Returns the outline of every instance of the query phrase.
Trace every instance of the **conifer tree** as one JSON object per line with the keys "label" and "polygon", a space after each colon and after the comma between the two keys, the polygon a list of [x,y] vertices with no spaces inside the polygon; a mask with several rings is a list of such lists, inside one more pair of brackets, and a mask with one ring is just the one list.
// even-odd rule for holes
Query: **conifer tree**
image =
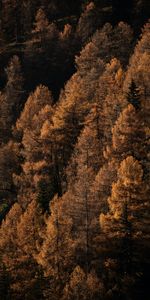
{"label": "conifer tree", "polygon": [[62,289],[66,282],[67,282],[70,271],[74,262],[74,243],[71,234],[72,226],[72,222],[70,218],[66,217],[65,213],[62,209],[63,207],[61,202],[62,202],[61,198],[56,197],[51,201],[50,208],[51,214],[46,221],[46,230],[43,236],[43,243],[40,248],[40,252],[37,256],[37,261],[43,268],[45,276],[48,278],[49,282],[48,297],[52,299],[59,299],[62,293]]}
{"label": "conifer tree", "polygon": [[41,235],[44,228],[44,218],[41,209],[37,203],[35,198],[28,206],[22,215],[17,225],[17,244],[19,249],[21,249],[21,253],[19,255],[19,259],[24,261],[23,269],[25,269],[25,266],[28,265],[30,269],[28,273],[28,278],[25,274],[22,278],[22,284],[25,284],[25,289],[30,297],[43,297],[43,290],[45,287],[46,279],[44,283],[43,273],[42,269],[38,265],[36,261],[36,256],[41,243],[42,243],[42,239]]}
{"label": "conifer tree", "polygon": [[23,110],[16,124],[17,130],[23,130],[28,129],[32,127],[32,123],[33,121],[34,115],[38,114],[38,113],[44,106],[53,104],[53,99],[51,91],[49,91],[48,87],[41,85],[39,85],[31,95],[30,94],[26,102]]}
{"label": "conifer tree", "polygon": [[97,12],[95,7],[94,2],[90,2],[85,8],[85,9],[80,18],[78,24],[77,29],[77,33],[81,40],[84,45],[90,37],[94,32],[97,26],[94,25],[96,25],[95,22],[97,22],[96,13]]}
{"label": "conifer tree", "polygon": [[132,47],[133,33],[131,27],[125,23],[121,22],[119,24],[114,27],[114,29],[113,29],[111,24],[107,23],[99,30],[96,31],[92,38],[92,41],[97,48],[98,46],[99,52],[99,57],[107,63],[113,58],[117,58],[125,67],[128,61],[133,45]]}
{"label": "conifer tree", "polygon": [[[35,211],[35,205],[31,204],[28,208],[26,212],[22,215],[22,211],[20,206],[16,202],[12,207],[2,224],[0,231],[1,231],[0,245],[2,261],[9,275],[10,289],[10,293],[9,297],[20,300],[23,296],[28,299],[35,299],[35,297],[40,297],[42,300],[42,286],[41,271],[38,267],[36,262],[34,258],[36,251],[36,244],[38,241],[37,237],[38,235],[36,230],[40,221],[40,220],[36,218],[37,214],[34,215]],[[28,219],[26,224],[24,219]],[[30,236],[29,232],[32,233]]]}
{"label": "conifer tree", "polygon": [[[80,53],[80,55],[76,57],[76,61],[78,73],[82,76],[87,76],[87,73],[91,71],[94,67],[98,69],[99,73],[99,77],[104,70],[104,65],[102,60],[100,59],[99,54],[99,48],[91,41],[84,47]],[[97,67],[101,67],[101,71],[99,68]]]}
{"label": "conifer tree", "polygon": [[[84,264],[87,272],[89,271],[90,265],[93,258],[93,249],[91,240],[92,240],[91,230],[94,229],[94,224],[92,225],[93,220],[94,220],[97,207],[97,203],[94,202],[91,196],[90,189],[94,178],[103,162],[102,151],[102,138],[100,128],[100,119],[98,107],[95,105],[91,111],[88,115],[85,120],[85,126],[79,137],[78,142],[76,146],[69,166],[67,172],[68,190],[70,194],[68,197],[71,197],[71,193],[73,200],[70,199],[70,203],[67,209],[69,213],[73,219],[74,225],[76,229],[76,238],[78,241],[77,256],[80,263]],[[83,256],[85,256],[85,261],[83,261]]]}
{"label": "conifer tree", "polygon": [[9,274],[10,290],[10,294],[9,296],[13,295],[13,285],[15,280],[17,269],[16,270],[18,253],[16,250],[17,249],[16,240],[17,240],[16,233],[17,221],[18,223],[22,212],[21,208],[16,202],[12,207],[7,216],[5,220],[3,220],[0,230],[0,254],[1,260],[4,266],[8,272]]}
{"label": "conifer tree", "polygon": [[40,239],[39,231],[43,229],[44,222],[43,218],[42,211],[34,199],[28,206],[24,213],[22,215],[17,225],[18,244],[21,249],[28,255],[34,258],[38,251],[38,245],[40,245]]}
{"label": "conifer tree", "polygon": [[16,192],[15,187],[13,183],[13,172],[16,171],[17,173],[19,165],[18,164],[18,160],[14,143],[11,140],[8,144],[4,145],[1,146],[0,153],[0,191],[1,203],[5,204],[10,206],[15,200],[16,196]]}
{"label": "conifer tree", "polygon": [[144,165],[146,162],[147,156],[147,152],[146,131],[146,127],[144,121],[140,112],[135,109],[133,105],[129,104],[123,111],[120,115],[113,129],[112,130],[112,145],[114,153],[115,158],[120,160],[119,156],[121,155],[121,159],[125,158],[129,154],[140,160],[142,160]]}
{"label": "conifer tree", "polygon": [[141,109],[143,109],[143,117],[144,117],[147,124],[149,127],[149,114],[150,110],[149,103],[149,95],[150,91],[149,86],[149,67],[150,63],[149,52],[149,44],[150,30],[150,26],[149,22],[144,26],[141,38],[138,42],[136,46],[133,54],[130,60],[130,62],[126,77],[124,84],[124,90],[126,94],[130,91],[131,84],[133,80],[135,84],[139,91],[139,99],[141,103]]}
{"label": "conifer tree", "polygon": [[[101,168],[99,170],[94,179],[94,181],[91,187],[91,196],[93,199],[94,204],[95,208],[95,212],[96,224],[98,224],[99,220],[99,213],[102,212],[106,212],[108,208],[107,201],[107,199],[111,192],[111,185],[115,175],[115,163],[114,161],[110,161],[107,163],[105,162]],[[97,232],[99,233],[99,228],[97,228]]]}
{"label": "conifer tree", "polygon": [[54,115],[52,118],[53,127],[51,124],[46,123],[45,127],[47,134],[45,134],[45,138],[49,144],[51,141],[57,169],[56,171],[57,175],[57,178],[59,182],[60,190],[60,196],[65,190],[64,186],[66,181],[64,172],[68,163],[78,136],[83,126],[84,119],[88,112],[90,108],[90,104],[87,100],[91,97],[89,94],[90,90],[86,91],[82,90],[82,83],[78,74],[75,74],[67,84],[65,88],[65,92],[63,96],[58,103]]}
{"label": "conifer tree", "polygon": [[128,102],[131,103],[137,110],[140,106],[140,97],[138,88],[137,88],[135,83],[134,82],[133,80],[131,83],[131,84],[127,97]]}
{"label": "conifer tree", "polygon": [[67,178],[69,185],[72,188],[73,183],[76,178],[77,174],[77,172],[80,172],[80,167],[82,164],[85,165],[87,164],[89,168],[92,168],[94,173],[96,174],[100,167],[103,163],[102,151],[103,147],[102,146],[102,142],[103,132],[101,132],[101,126],[100,113],[98,105],[94,104],[91,110],[85,119],[84,126],[84,128],[81,133],[76,146],[73,153],[70,163],[68,167]]}
{"label": "conifer tree", "polygon": [[[105,177],[106,179],[106,184],[104,180],[104,183],[107,187],[107,189],[110,193],[111,183],[116,179],[118,167],[121,161],[130,155],[142,162],[146,177],[149,178],[149,173],[148,152],[149,154],[148,148],[148,144],[146,134],[146,125],[143,119],[143,114],[139,109],[137,110],[132,104],[128,104],[128,106],[123,110],[115,124],[112,130],[112,143],[110,146],[106,146],[103,154],[106,160],[110,161],[110,174],[109,178]],[[106,200],[105,195],[104,198]]]}
{"label": "conifer tree", "polygon": [[19,109],[22,108],[22,104],[21,101],[23,97],[24,90],[23,89],[23,85],[24,81],[21,68],[21,64],[18,56],[13,56],[9,63],[7,69],[6,67],[7,83],[5,89],[5,91],[8,103],[12,106],[13,113],[15,114],[15,109],[16,111],[16,112],[20,112]]}
{"label": "conifer tree", "polygon": [[94,271],[91,271],[86,277],[86,274],[82,268],[78,265],[77,265],[71,274],[69,283],[65,286],[63,295],[62,300],[71,299],[82,299],[86,300],[89,299],[94,300],[103,299],[104,292],[104,288]]}
{"label": "conifer tree", "polygon": [[[48,206],[48,203],[51,197],[53,197],[53,182],[50,188],[48,188],[48,181],[53,181],[53,162],[51,158],[52,155],[51,150],[51,146],[47,149],[45,149],[45,144],[41,136],[41,131],[44,123],[47,121],[51,122],[53,112],[52,101],[52,97],[51,93],[47,88],[43,86],[39,86],[34,93],[30,95],[26,103],[23,111],[19,119],[16,124],[16,130],[21,133],[22,138],[21,145],[22,149],[21,150],[22,157],[24,158],[24,162],[22,165],[22,171],[20,175],[15,175],[14,179],[16,186],[19,186],[18,197],[25,206],[26,200],[24,203],[23,199],[25,194],[28,195],[28,200],[31,200],[33,195],[37,194],[37,198],[45,210]],[[42,196],[42,185],[45,185],[45,189],[47,186],[46,198]]]}
{"label": "conifer tree", "polygon": [[121,62],[114,58],[107,64],[105,70],[103,74],[100,78],[99,81],[99,87],[96,92],[96,101],[100,106],[101,104],[101,125],[103,129],[103,136],[104,134],[103,143],[103,147],[110,144],[111,142],[112,134],[111,129],[115,123],[120,113],[125,106],[126,104],[126,100],[123,94],[122,88],[123,86],[124,77],[124,73],[120,63]]}
{"label": "conifer tree", "polygon": [[8,140],[12,134],[11,130],[23,106],[24,95],[23,84],[24,81],[21,69],[21,65],[18,57],[14,55],[6,69],[7,78],[7,82],[4,90],[2,94],[1,95],[2,102],[3,104],[1,108],[1,116],[0,116],[2,127],[1,129],[3,133],[4,138],[4,142]]}
{"label": "conifer tree", "polygon": [[[121,162],[118,172],[118,177],[117,182],[113,183],[111,196],[108,198],[109,210],[108,214],[100,214],[100,223],[102,231],[104,231],[112,246],[110,255],[115,257],[115,252],[118,252],[118,262],[120,265],[121,272],[126,272],[129,274],[133,274],[136,278],[136,273],[143,269],[143,266],[146,261],[148,262],[148,251],[149,247],[147,243],[150,237],[148,226],[149,221],[148,218],[150,208],[148,198],[148,192],[149,188],[147,183],[143,176],[143,169],[141,164],[136,159],[131,156],[129,156]],[[145,253],[145,257],[143,257],[143,253]],[[114,249],[114,255],[112,249]]]}
{"label": "conifer tree", "polygon": [[42,8],[39,8],[35,17],[35,25],[34,23],[35,28],[35,32],[40,33],[46,30],[47,30],[49,24],[48,19],[47,19],[45,14]]}

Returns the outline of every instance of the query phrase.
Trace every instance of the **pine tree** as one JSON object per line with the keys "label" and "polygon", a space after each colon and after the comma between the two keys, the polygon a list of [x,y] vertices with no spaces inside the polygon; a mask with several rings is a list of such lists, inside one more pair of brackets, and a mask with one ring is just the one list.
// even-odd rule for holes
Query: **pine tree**
{"label": "pine tree", "polygon": [[133,80],[131,83],[131,84],[127,97],[128,102],[131,103],[137,110],[140,106],[140,99],[139,92],[138,88],[137,88],[135,83],[134,82]]}

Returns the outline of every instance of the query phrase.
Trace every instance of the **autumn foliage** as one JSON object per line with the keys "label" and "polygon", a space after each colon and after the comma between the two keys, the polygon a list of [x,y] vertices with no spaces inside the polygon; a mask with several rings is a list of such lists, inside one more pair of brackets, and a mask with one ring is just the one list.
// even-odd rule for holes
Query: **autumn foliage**
{"label": "autumn foliage", "polygon": [[0,15],[0,187],[0,300],[9,300],[149,300],[150,234],[150,141],[150,26],[148,19],[149,4],[145,1],[122,1],[122,8],[119,1],[29,1],[20,1],[2,0]]}

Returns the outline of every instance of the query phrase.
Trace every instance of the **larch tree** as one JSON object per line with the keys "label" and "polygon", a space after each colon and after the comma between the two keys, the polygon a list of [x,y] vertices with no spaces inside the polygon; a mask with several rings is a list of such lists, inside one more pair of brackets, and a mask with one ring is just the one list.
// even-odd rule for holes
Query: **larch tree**
{"label": "larch tree", "polygon": [[99,72],[99,77],[104,70],[104,65],[102,60],[100,59],[99,54],[99,49],[97,46],[96,47],[92,41],[91,41],[84,47],[80,53],[80,55],[76,57],[76,62],[78,73],[82,76],[87,76],[88,72],[89,72],[95,67],[98,69],[98,67],[101,67],[101,70],[98,70]]}
{"label": "larch tree", "polygon": [[36,201],[37,200],[33,200],[28,206],[27,208],[21,216],[21,217],[17,225],[18,245],[19,243],[20,248],[30,257],[35,258],[35,256],[38,252],[38,246],[40,245],[40,241],[42,240],[39,233],[43,229],[44,225],[44,218],[41,209]]}
{"label": "larch tree", "polygon": [[16,149],[15,145],[11,140],[9,143],[5,145],[5,144],[1,146],[0,153],[0,189],[1,205],[5,205],[4,204],[9,206],[12,205],[13,202],[15,202],[16,196],[16,192],[15,187],[13,181],[13,174],[15,171],[17,172],[19,168],[18,159],[16,153]]}
{"label": "larch tree", "polygon": [[[35,198],[28,206],[21,216],[19,221],[17,225],[17,241],[18,247],[21,251],[19,257],[20,261],[23,261],[23,268],[26,269],[26,274],[22,278],[22,283],[25,287],[25,290],[28,296],[32,298],[39,297],[42,299],[43,295],[43,290],[45,286],[43,272],[41,268],[37,263],[36,258],[37,253],[41,243],[42,243],[42,239],[41,235],[44,228],[44,217],[42,211],[37,202]],[[26,268],[27,265],[27,270]]]}
{"label": "larch tree", "polygon": [[[91,262],[93,258],[93,255],[91,230],[93,219],[95,218],[96,204],[91,196],[90,191],[91,186],[95,176],[103,163],[102,150],[102,139],[100,129],[100,122],[98,106],[94,105],[91,111],[88,115],[85,120],[85,125],[78,139],[78,141],[73,153],[71,161],[67,170],[67,174],[68,190],[74,200],[70,201],[68,210],[73,220],[76,231],[76,238],[78,241],[77,256],[80,263],[86,265],[86,272],[89,272]],[[82,257],[86,257],[86,259]]]}
{"label": "larch tree", "polygon": [[[99,214],[103,212],[107,212],[108,207],[107,200],[111,193],[111,185],[114,179],[115,173],[116,175],[115,168],[115,162],[113,161],[107,161],[109,162],[104,162],[104,163],[100,168],[98,172],[95,177],[90,189],[91,198],[93,199],[94,206],[95,210],[94,211],[94,215],[95,219],[93,219],[94,225],[92,229],[94,238],[98,238],[96,237],[98,236],[100,231],[99,226]],[[97,247],[98,247],[96,240],[93,239],[93,245]]]}
{"label": "larch tree", "polygon": [[100,214],[100,223],[101,229],[105,234],[110,243],[109,254],[107,249],[106,258],[109,257],[114,259],[119,266],[121,274],[120,278],[122,277],[126,277],[126,275],[133,276],[134,280],[137,280],[137,272],[141,272],[141,278],[143,275],[144,269],[144,265],[149,262],[148,251],[149,247],[148,245],[150,237],[149,229],[149,216],[150,206],[148,197],[149,189],[148,183],[144,179],[144,172],[141,164],[133,156],[129,156],[121,162],[118,172],[117,181],[112,186],[112,191],[111,195],[108,199],[109,209],[108,214]]}
{"label": "larch tree", "polygon": [[94,32],[97,26],[95,25],[97,25],[95,21],[96,14],[97,12],[95,7],[94,2],[90,2],[85,8],[85,9],[80,18],[78,23],[77,30],[77,34],[81,40],[83,44],[85,44]]}
{"label": "larch tree", "polygon": [[62,289],[66,283],[68,279],[69,274],[74,264],[74,243],[71,232],[72,230],[72,222],[71,218],[66,217],[64,210],[63,212],[62,198],[55,197],[51,202],[50,207],[51,215],[47,218],[46,223],[46,229],[43,235],[43,242],[40,248],[39,254],[36,256],[38,264],[42,266],[44,273],[47,278],[49,282],[49,288],[45,291],[48,299],[56,299],[60,298],[62,293]]}
{"label": "larch tree", "polygon": [[[144,121],[140,110],[135,108],[132,104],[128,104],[128,105],[120,114],[112,130],[112,144],[106,146],[104,150],[104,156],[106,160],[111,162],[112,169],[110,172],[114,176],[113,180],[115,180],[117,173],[118,167],[121,161],[130,155],[141,161],[145,170],[145,176],[149,177],[148,176],[148,144],[146,134],[146,125]],[[109,186],[108,190],[110,191],[111,183],[110,179],[107,183],[107,185],[109,181]],[[111,179],[111,176],[108,178]]]}
{"label": "larch tree", "polygon": [[24,96],[24,92],[23,85],[24,81],[21,69],[21,66],[19,58],[17,56],[13,56],[9,63],[7,69],[6,67],[7,82],[2,94],[2,101],[3,105],[1,109],[1,115],[0,119],[1,119],[3,133],[4,141],[5,143],[5,140],[8,141],[12,134],[12,126],[15,122],[23,106]]}
{"label": "larch tree", "polygon": [[21,299],[23,296],[27,299],[35,299],[36,296],[42,299],[43,279],[42,275],[42,271],[34,258],[38,251],[38,242],[40,245],[40,235],[38,234],[39,226],[42,231],[42,224],[45,224],[42,220],[42,215],[38,206],[35,202],[31,202],[24,213],[18,203],[15,203],[7,215],[5,220],[2,223],[0,231],[1,233],[0,243],[1,255],[2,262],[9,274],[10,295],[9,296],[15,299]]}
{"label": "larch tree", "polygon": [[64,184],[65,186],[65,174],[64,172],[67,165],[71,156],[72,152],[78,136],[83,126],[83,121],[89,110],[90,104],[89,104],[82,88],[79,74],[75,74],[66,85],[64,94],[58,103],[56,107],[55,112],[52,118],[53,127],[52,125],[50,129],[51,130],[47,130],[47,141],[51,140],[56,163],[57,169],[58,179],[61,178],[59,186],[60,186],[59,194],[61,195],[65,189]]}
{"label": "larch tree", "polygon": [[48,44],[50,47],[49,39],[52,44],[52,40],[54,44],[54,40],[58,38],[58,33],[56,25],[54,23],[50,24],[48,18],[47,18],[45,13],[43,9],[41,8],[39,8],[35,16],[34,30],[32,32],[33,36],[33,40],[35,37],[35,43],[37,39],[37,46],[41,44],[41,50],[44,50],[44,43]]}
{"label": "larch tree", "polygon": [[24,94],[23,85],[24,82],[23,75],[22,73],[20,60],[18,56],[13,56],[8,65],[6,69],[7,81],[4,92],[5,92],[6,96],[11,108],[12,108],[12,112],[16,118],[16,114],[19,113],[22,108],[23,105],[22,100]]}
{"label": "larch tree", "polygon": [[66,285],[63,292],[63,296],[60,300],[67,300],[65,299],[72,300],[79,299],[88,300],[86,299],[94,300],[103,299],[104,293],[104,289],[103,285],[93,270],[86,275],[86,274],[82,268],[78,265],[77,265],[73,271],[70,276],[70,281]]}
{"label": "larch tree", "polygon": [[98,87],[96,93],[96,101],[101,107],[101,123],[103,130],[103,146],[109,145],[111,142],[112,134],[111,129],[115,123],[120,113],[127,103],[123,93],[124,72],[120,63],[116,58],[114,58],[107,64],[104,72],[100,78],[99,79]]}
{"label": "larch tree", "polygon": [[0,230],[0,255],[2,262],[9,273],[10,281],[10,291],[11,295],[15,295],[16,274],[18,273],[17,268],[18,266],[19,268],[18,261],[17,240],[16,232],[17,224],[18,223],[22,213],[22,210],[19,204],[15,203],[12,207],[7,215],[5,220],[2,222]]}
{"label": "larch tree", "polygon": [[17,130],[24,130],[30,128],[31,128],[32,121],[35,114],[36,114],[46,105],[52,105],[53,103],[53,99],[52,94],[46,86],[40,85],[35,89],[35,91],[34,92],[30,94],[26,102],[23,110],[16,124]]}
{"label": "larch tree", "polygon": [[114,126],[112,130],[112,156],[114,155],[115,159],[119,161],[124,158],[128,155],[132,155],[136,158],[141,161],[143,161],[144,166],[145,165],[147,160],[147,151],[148,147],[146,137],[146,125],[139,110],[137,111],[133,105],[129,104],[123,111],[120,115]]}
{"label": "larch tree", "polygon": [[125,66],[128,61],[131,52],[133,47],[132,43],[133,37],[133,33],[131,27],[125,23],[121,22],[119,24],[114,27],[114,29],[113,29],[111,24],[107,23],[100,29],[96,31],[92,38],[92,41],[96,47],[98,47],[99,51],[99,55],[101,59],[108,63],[111,59],[115,57]]}
{"label": "larch tree", "polygon": [[[49,175],[53,181],[53,176],[51,173],[50,175],[51,163],[50,157],[48,161],[47,152],[44,152],[45,146],[43,139],[41,137],[41,132],[44,122],[48,120],[50,123],[52,118],[53,110],[52,105],[53,101],[51,93],[48,88],[43,86],[39,86],[34,93],[30,95],[26,103],[23,111],[21,115],[16,124],[16,129],[22,137],[21,144],[21,154],[24,160],[21,164],[22,170],[21,174],[14,176],[14,180],[16,184],[19,188],[18,199],[23,203],[24,194],[28,195],[28,200],[32,200],[32,196],[36,194],[44,209],[48,207],[49,198],[51,193],[50,188],[45,195],[45,198],[41,198],[41,194],[42,184],[45,190],[48,185],[48,180],[51,181]],[[49,157],[53,154],[49,153]],[[51,151],[51,148],[48,149]],[[53,191],[52,194],[53,197]]]}
{"label": "larch tree", "polygon": [[97,104],[93,104],[91,109],[84,122],[84,127],[80,134],[79,138],[74,150],[67,172],[67,178],[68,186],[69,188],[73,188],[73,183],[76,179],[77,173],[79,171],[80,167],[80,163],[83,164],[87,164],[89,165],[87,166],[92,168],[94,173],[96,174],[101,166],[103,165],[103,157],[102,153],[103,149],[102,142],[103,132],[101,132],[101,126],[100,113],[99,108]]}
{"label": "larch tree", "polygon": [[132,80],[129,91],[127,95],[127,101],[132,104],[135,108],[136,109],[140,109],[141,103],[140,103],[141,101],[140,96],[140,92],[136,85],[134,81]]}
{"label": "larch tree", "polygon": [[126,78],[124,84],[124,90],[127,94],[129,90],[131,85],[131,83],[133,80],[140,93],[140,99],[142,108],[145,115],[145,122],[146,120],[148,127],[149,125],[149,114],[150,110],[149,101],[150,90],[149,85],[149,79],[150,53],[149,48],[150,28],[150,24],[149,22],[144,26],[141,37],[136,46],[133,54],[130,60],[130,62],[126,76]]}
{"label": "larch tree", "polygon": [[35,17],[35,25],[34,23],[35,29],[34,29],[37,33],[39,32],[40,33],[46,30],[47,30],[49,23],[49,22],[45,14],[45,13],[42,8],[39,8]]}
{"label": "larch tree", "polygon": [[[59,47],[61,48],[58,51],[59,54],[59,51],[64,55],[58,55],[58,60],[63,72],[63,75],[66,71],[66,69],[68,69],[68,73],[72,75],[73,72],[71,71],[74,71],[74,57],[77,52],[78,52],[79,48],[79,44],[75,36],[75,34],[73,26],[68,23],[66,24],[65,24],[62,32],[60,32],[59,37]],[[68,76],[69,78],[71,77],[69,76]]]}

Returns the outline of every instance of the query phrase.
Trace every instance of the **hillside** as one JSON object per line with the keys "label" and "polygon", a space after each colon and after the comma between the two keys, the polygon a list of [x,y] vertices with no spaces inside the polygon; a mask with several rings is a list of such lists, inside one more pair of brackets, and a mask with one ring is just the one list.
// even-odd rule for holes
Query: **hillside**
{"label": "hillside", "polygon": [[145,0],[120,1],[116,0],[87,1],[29,0],[1,0],[0,5],[0,300],[149,300],[150,232],[150,124],[150,4]]}

